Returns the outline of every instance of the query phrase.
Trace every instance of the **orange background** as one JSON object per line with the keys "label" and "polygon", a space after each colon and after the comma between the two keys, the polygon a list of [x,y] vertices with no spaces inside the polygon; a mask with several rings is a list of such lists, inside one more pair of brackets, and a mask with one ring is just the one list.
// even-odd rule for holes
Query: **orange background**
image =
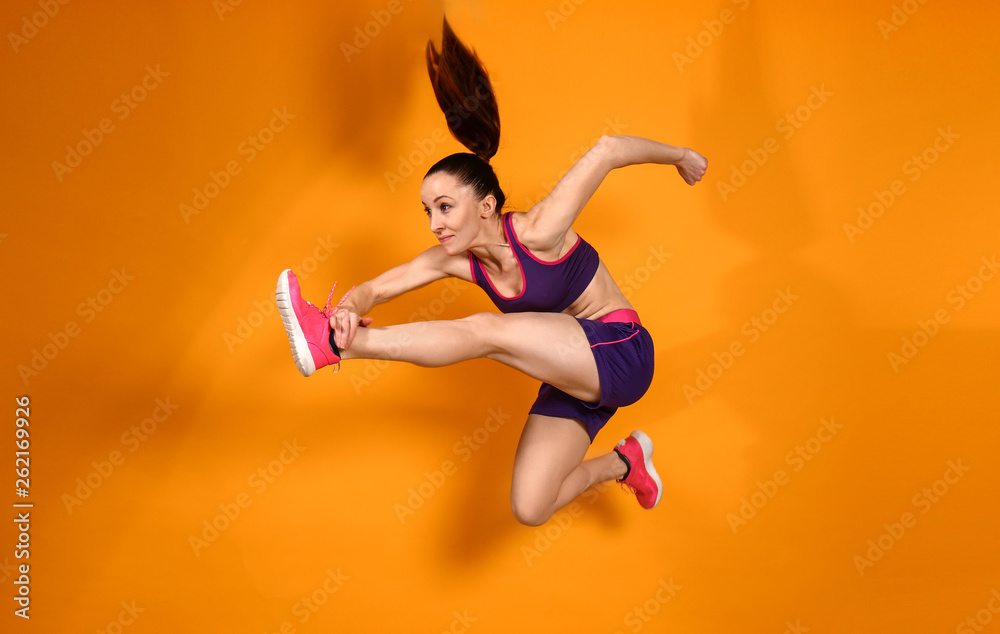
{"label": "orange background", "polygon": [[[660,507],[647,513],[613,483],[587,493],[540,529],[516,523],[508,499],[514,448],[538,383],[485,359],[440,369],[356,361],[305,380],[296,372],[273,300],[275,279],[286,266],[299,272],[307,299],[321,304],[334,280],[345,290],[433,245],[419,202],[420,177],[434,161],[461,148],[445,129],[422,62],[425,42],[440,39],[441,8],[403,1],[397,14],[382,13],[390,3],[243,3],[226,12],[201,2],[69,2],[30,38],[1,52],[4,206],[0,234],[4,310],[5,462],[12,460],[16,395],[31,397],[31,622],[14,617],[12,600],[4,600],[3,631],[252,632],[552,631],[627,632],[945,632],[972,618],[987,623],[992,590],[1000,588],[996,384],[1000,283],[992,272],[960,306],[953,296],[999,248],[995,197],[998,5],[926,2],[892,32],[893,3],[469,2],[447,3],[454,28],[482,56],[496,84],[504,131],[495,165],[513,210],[527,210],[601,133],[636,135],[695,148],[710,160],[705,180],[688,188],[671,167],[643,165],[612,172],[576,224],[620,281],[656,341],[657,377],[642,402],[618,412],[593,445],[595,456],[638,427],[652,436],[665,489]],[[494,309],[478,288],[437,283],[375,309],[376,326],[406,321],[421,310],[445,319]],[[106,117],[115,127],[61,180],[52,166]],[[844,229],[899,180],[904,192],[851,243]],[[12,597],[15,531],[0,521],[0,596]],[[181,212],[231,160],[239,170],[197,216]],[[293,117],[253,158],[239,149],[283,108]],[[19,33],[40,5],[16,0],[0,8],[2,31]],[[911,158],[932,148],[941,128],[960,135],[941,151],[914,182]],[[167,75],[126,112],[115,102],[158,66]],[[375,19],[392,18],[353,55],[342,48]],[[904,364],[889,362],[922,327],[932,331]],[[396,513],[420,487],[434,493],[402,521]],[[212,521],[225,528],[196,552],[191,542]],[[785,289],[799,298],[781,314],[766,312]],[[493,411],[509,416],[496,432],[479,431]],[[23,374],[46,345],[51,357],[36,374]],[[824,417],[841,428],[812,444]],[[464,437],[479,434],[478,450],[458,452]],[[2,496],[16,502],[11,464]],[[868,567],[869,540],[887,547]],[[809,462],[794,461],[796,446],[813,447]],[[131,430],[161,418],[143,441]],[[415,171],[389,185],[402,160]],[[764,165],[743,164],[769,144]],[[796,111],[796,129],[777,122]],[[752,319],[771,321],[755,337]],[[948,461],[971,468],[957,478]],[[88,297],[108,302],[88,313]],[[726,359],[734,340],[745,353]],[[135,277],[122,288],[115,271]]]}

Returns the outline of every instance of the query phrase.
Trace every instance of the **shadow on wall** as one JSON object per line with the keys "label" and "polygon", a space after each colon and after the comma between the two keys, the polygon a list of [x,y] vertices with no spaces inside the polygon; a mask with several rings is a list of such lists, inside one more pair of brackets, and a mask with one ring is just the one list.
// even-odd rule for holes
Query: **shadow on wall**
{"label": "shadow on wall", "polygon": [[331,117],[335,117],[329,144],[330,151],[338,155],[348,155],[360,165],[385,165],[394,157],[387,146],[396,136],[397,127],[407,119],[406,106],[413,101],[415,91],[430,104],[436,104],[426,71],[423,51],[429,38],[440,48],[442,16],[440,8],[414,3],[400,3],[400,12],[391,14],[384,2],[369,2],[337,5],[340,23],[351,26],[337,30],[338,40],[330,42],[327,59],[320,61],[315,82],[320,95],[330,106]]}

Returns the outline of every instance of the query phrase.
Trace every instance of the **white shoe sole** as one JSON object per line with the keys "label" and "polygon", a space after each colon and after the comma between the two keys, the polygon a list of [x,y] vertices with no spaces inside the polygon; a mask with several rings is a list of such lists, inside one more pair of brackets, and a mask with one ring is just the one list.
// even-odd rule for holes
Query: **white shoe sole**
{"label": "white shoe sole", "polygon": [[279,276],[276,289],[276,303],[288,337],[291,350],[296,366],[303,375],[308,377],[316,371],[316,367],[312,357],[308,342],[296,316],[291,300],[288,276],[290,269],[286,269]]}
{"label": "white shoe sole", "polygon": [[652,508],[658,505],[662,496],[663,489],[661,480],[652,463],[653,445],[652,441],[645,433],[640,430],[635,430],[630,434],[637,439],[643,451],[645,469],[656,484],[657,488],[657,494],[656,499]]}

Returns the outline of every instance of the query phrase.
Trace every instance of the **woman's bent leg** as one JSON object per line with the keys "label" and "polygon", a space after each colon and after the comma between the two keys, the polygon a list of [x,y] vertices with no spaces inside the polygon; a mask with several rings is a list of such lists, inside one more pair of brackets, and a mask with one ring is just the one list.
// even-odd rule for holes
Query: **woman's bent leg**
{"label": "woman's bent leg", "polygon": [[350,347],[340,352],[343,359],[385,359],[403,361],[426,367],[439,367],[477,358],[491,358],[512,367],[534,378],[548,383],[573,396],[589,402],[598,402],[601,395],[596,363],[586,335],[577,320],[570,315],[555,313],[479,313],[462,319],[447,321],[430,321],[396,325],[380,328],[359,328]]}
{"label": "woman's bent leg", "polygon": [[533,526],[544,524],[554,513],[572,501],[584,491],[595,484],[624,476],[627,467],[614,452],[583,461],[591,442],[585,427],[576,419],[560,418],[531,414],[522,432],[515,458],[511,491],[512,511],[519,522]]}

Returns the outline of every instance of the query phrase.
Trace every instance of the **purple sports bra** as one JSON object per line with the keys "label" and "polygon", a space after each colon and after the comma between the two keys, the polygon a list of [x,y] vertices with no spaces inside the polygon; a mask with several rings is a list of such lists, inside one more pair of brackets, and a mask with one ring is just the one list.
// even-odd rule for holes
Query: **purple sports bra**
{"label": "purple sports bra", "polygon": [[593,279],[599,266],[599,256],[595,249],[580,237],[571,249],[560,260],[549,262],[541,260],[529,252],[519,241],[512,226],[511,212],[503,213],[502,220],[508,243],[513,249],[521,270],[522,288],[520,294],[514,297],[504,297],[499,293],[473,253],[469,252],[470,267],[473,279],[488,295],[501,312],[562,312],[578,298]]}

